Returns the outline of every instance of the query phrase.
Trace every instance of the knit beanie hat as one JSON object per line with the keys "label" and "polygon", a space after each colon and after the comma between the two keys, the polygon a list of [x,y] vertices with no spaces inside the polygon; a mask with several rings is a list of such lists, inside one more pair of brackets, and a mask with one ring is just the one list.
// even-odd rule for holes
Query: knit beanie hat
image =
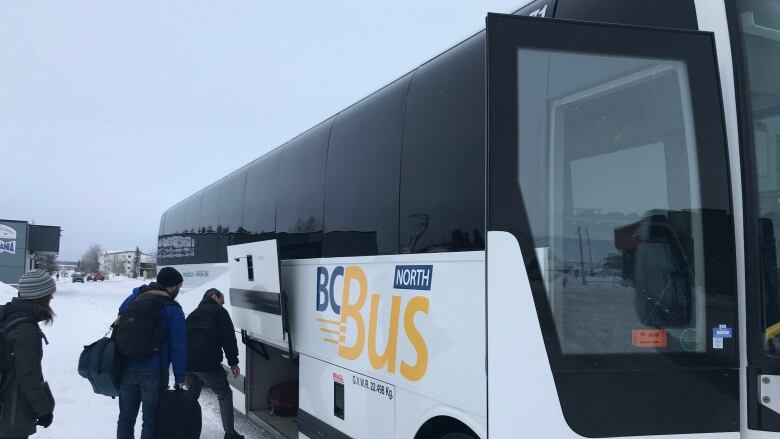
{"label": "knit beanie hat", "polygon": [[56,284],[49,274],[44,271],[39,269],[36,269],[24,274],[20,279],[18,285],[18,298],[26,300],[32,300],[47,296],[54,293],[56,290]]}
{"label": "knit beanie hat", "polygon": [[157,283],[162,286],[167,288],[174,287],[178,285],[183,283],[183,278],[181,274],[175,269],[171,267],[165,267],[158,273],[157,278]]}

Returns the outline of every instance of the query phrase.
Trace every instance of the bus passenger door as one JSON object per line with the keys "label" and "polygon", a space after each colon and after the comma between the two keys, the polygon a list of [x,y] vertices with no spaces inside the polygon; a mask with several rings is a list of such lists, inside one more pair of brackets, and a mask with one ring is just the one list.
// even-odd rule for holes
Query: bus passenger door
{"label": "bus passenger door", "polygon": [[[780,133],[780,27],[780,9],[777,2],[765,1],[736,0],[726,2],[726,13],[730,22],[731,40],[738,104],[736,113],[740,123],[739,131],[741,152],[745,232],[746,339],[747,367],[745,381],[747,427],[744,438],[780,439],[780,261],[778,257],[780,233]],[[709,21],[699,20],[713,29],[718,25],[717,14],[713,12]]]}
{"label": "bus passenger door", "polygon": [[735,237],[726,137],[713,34],[703,32],[490,14],[487,19],[487,329],[488,433],[491,438],[534,437],[653,437],[740,438],[740,378]]}
{"label": "bus passenger door", "polygon": [[272,344],[292,354],[293,350],[285,294],[281,286],[280,275],[280,265],[278,257],[278,247],[276,239],[231,246],[227,248],[228,254],[230,283],[229,298],[234,324],[247,332],[249,336]]}

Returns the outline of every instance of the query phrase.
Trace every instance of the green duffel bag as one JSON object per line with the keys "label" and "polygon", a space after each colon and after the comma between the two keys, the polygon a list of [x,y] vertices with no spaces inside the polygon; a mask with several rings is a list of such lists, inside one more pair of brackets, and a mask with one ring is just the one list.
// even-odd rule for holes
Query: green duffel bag
{"label": "green duffel bag", "polygon": [[118,353],[113,338],[103,337],[97,341],[84,347],[79,359],[78,369],[78,373],[89,381],[95,393],[116,398],[119,394],[119,383],[121,378],[122,364],[122,360]]}

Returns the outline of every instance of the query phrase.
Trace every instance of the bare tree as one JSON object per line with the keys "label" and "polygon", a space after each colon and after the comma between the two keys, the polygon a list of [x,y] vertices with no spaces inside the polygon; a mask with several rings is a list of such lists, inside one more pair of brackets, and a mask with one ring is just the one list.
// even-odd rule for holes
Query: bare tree
{"label": "bare tree", "polygon": [[140,262],[140,250],[137,246],[134,254],[132,278],[137,278],[139,274]]}
{"label": "bare tree", "polygon": [[81,267],[85,272],[90,273],[96,273],[99,268],[99,260],[100,256],[103,252],[102,247],[98,244],[92,244],[85,253],[82,257],[81,261]]}

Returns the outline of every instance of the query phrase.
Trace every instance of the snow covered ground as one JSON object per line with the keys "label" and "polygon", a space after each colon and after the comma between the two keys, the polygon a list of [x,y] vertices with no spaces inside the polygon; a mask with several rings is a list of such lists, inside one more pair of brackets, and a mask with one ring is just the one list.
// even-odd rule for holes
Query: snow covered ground
{"label": "snow covered ground", "polygon": [[[116,277],[103,282],[71,283],[71,278],[60,278],[52,304],[57,316],[52,326],[42,326],[50,344],[44,348],[43,373],[49,383],[56,400],[53,425],[47,429],[39,429],[35,439],[106,438],[116,437],[116,424],[118,413],[118,402],[107,397],[94,394],[88,381],[79,376],[77,370],[78,359],[84,345],[89,344],[103,336],[116,315],[116,310],[121,302],[134,288],[142,283],[137,280]],[[202,439],[224,438],[216,399],[212,393],[205,391],[201,398],[203,417]],[[237,416],[237,430],[248,437],[267,437],[259,430],[249,425],[243,417]],[[183,290],[178,299],[187,314],[194,309],[200,298]],[[9,301],[15,294],[15,290],[0,283],[0,304]],[[140,413],[136,428],[136,437],[140,436]]]}

